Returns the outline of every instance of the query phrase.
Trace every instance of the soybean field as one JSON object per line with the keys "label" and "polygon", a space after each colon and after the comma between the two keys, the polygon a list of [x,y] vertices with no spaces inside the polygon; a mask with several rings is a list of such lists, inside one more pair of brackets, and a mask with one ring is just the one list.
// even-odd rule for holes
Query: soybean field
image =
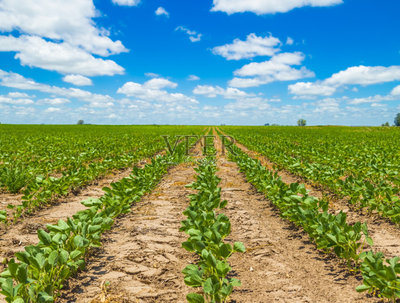
{"label": "soybean field", "polygon": [[27,125],[0,125],[0,302],[18,303],[29,302],[214,302],[400,302],[400,130],[395,127],[315,127],[169,126]]}

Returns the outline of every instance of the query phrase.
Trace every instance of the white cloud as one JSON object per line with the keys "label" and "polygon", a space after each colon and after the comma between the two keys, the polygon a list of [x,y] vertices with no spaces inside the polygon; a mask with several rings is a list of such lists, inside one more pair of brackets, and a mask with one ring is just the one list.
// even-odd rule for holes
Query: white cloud
{"label": "white cloud", "polygon": [[294,44],[294,40],[290,37],[288,37],[286,41],[286,44],[289,45],[293,45]]}
{"label": "white cloud", "polygon": [[339,107],[340,102],[338,99],[330,98],[325,98],[325,99],[315,102],[315,109],[312,111],[315,113],[322,113],[327,112],[332,113],[336,113],[340,111],[340,105]]}
{"label": "white cloud", "polygon": [[228,44],[212,48],[213,53],[222,56],[228,60],[234,60],[247,59],[252,58],[258,56],[272,56],[280,50],[277,48],[281,43],[279,39],[272,36],[258,37],[256,34],[252,33],[247,36],[245,41],[235,39],[232,44]]}
{"label": "white cloud", "polygon": [[245,92],[238,89],[237,88],[229,87],[225,89],[219,86],[201,85],[197,85],[193,91],[194,94],[200,95],[204,95],[210,98],[213,98],[219,95],[223,96],[226,99],[236,99],[248,97],[254,95],[250,95]]}
{"label": "white cloud", "polygon": [[67,76],[63,77],[63,81],[69,83],[73,84],[77,86],[88,86],[93,85],[92,81],[88,78],[81,75],[75,75],[71,74],[69,75],[65,75]]}
{"label": "white cloud", "polygon": [[0,96],[0,104],[3,103],[1,104],[19,105],[27,105],[34,104],[34,101],[30,99],[25,98],[19,99],[21,98],[16,99],[5,96]]}
{"label": "white cloud", "polygon": [[175,83],[167,79],[163,78],[154,78],[148,81],[143,85],[145,88],[158,90],[164,88],[175,88],[177,87],[177,83]]}
{"label": "white cloud", "polygon": [[391,92],[391,94],[396,96],[400,95],[400,85],[396,86]]}
{"label": "white cloud", "polygon": [[400,66],[391,66],[387,67],[379,66],[365,66],[361,65],[361,66],[350,67],[343,71],[334,74],[329,78],[324,81],[326,84],[331,85],[338,86],[354,84],[363,85],[369,85],[388,82],[396,81],[400,80]]}
{"label": "white cloud", "polygon": [[394,96],[392,95],[388,95],[384,96],[380,95],[376,95],[374,96],[365,97],[359,98],[355,98],[348,101],[349,104],[355,105],[369,103],[377,103],[383,101],[389,101],[394,100]]}
{"label": "white cloud", "polygon": [[11,98],[30,98],[30,96],[28,94],[19,92],[9,92],[7,96]]}
{"label": "white cloud", "polygon": [[182,103],[185,104],[196,104],[199,102],[195,99],[187,96],[181,93],[170,93],[162,88],[176,88],[177,84],[166,79],[160,78],[156,78],[148,81],[143,84],[133,82],[129,82],[125,83],[122,87],[117,90],[117,93],[123,94],[129,97],[134,97],[138,100],[146,101],[151,102],[157,102],[168,103],[177,105]]}
{"label": "white cloud", "polygon": [[197,81],[201,79],[197,76],[195,75],[194,75],[189,75],[187,79],[187,80],[192,81]]}
{"label": "white cloud", "polygon": [[[360,66],[348,67],[347,69],[334,74],[325,80],[314,83],[308,82],[307,83],[301,82],[288,86],[290,93],[300,96],[320,95],[325,96],[331,95],[340,87],[344,87],[348,85],[361,85],[365,86],[389,82],[398,81],[400,80],[400,66],[391,66],[387,67],[381,66]],[[394,95],[398,90],[400,93],[400,89],[395,88],[392,92]],[[354,86],[352,90],[357,92],[357,88]]]}
{"label": "white cloud", "polygon": [[37,103],[39,105],[51,105],[55,106],[58,105],[62,105],[72,102],[68,99],[64,98],[46,98],[44,99],[38,100]]}
{"label": "white cloud", "polygon": [[160,76],[160,75],[155,73],[149,72],[144,74],[146,75],[144,76],[151,78],[159,78]]}
{"label": "white cloud", "polygon": [[140,0],[112,0],[113,3],[117,5],[124,6],[137,6],[140,2]]}
{"label": "white cloud", "polygon": [[290,93],[295,95],[310,96],[329,96],[333,94],[336,90],[336,88],[331,86],[321,84],[317,83],[307,82],[299,82],[288,86],[288,88]]}
{"label": "white cloud", "polygon": [[162,7],[158,7],[156,11],[155,12],[156,15],[161,16],[159,15],[164,15],[168,17],[169,17],[169,13]]}
{"label": "white cloud", "polygon": [[230,85],[236,87],[246,87],[257,86],[277,81],[287,81],[310,77],[314,77],[315,76],[313,72],[304,67],[298,69],[291,67],[294,65],[301,65],[305,55],[299,52],[293,53],[281,53],[274,56],[269,60],[260,63],[256,62],[250,63],[235,71],[234,74],[241,77],[253,77],[251,78],[235,78],[230,81]]}
{"label": "white cloud", "polygon": [[64,73],[73,73],[90,76],[101,75],[107,75],[122,74],[125,70],[113,61],[93,57],[92,55],[80,48],[74,47],[67,43],[55,43],[46,41],[40,37],[23,35],[18,38],[11,36],[0,36],[0,51],[14,51],[18,53],[14,56],[20,60],[22,65],[26,65]]}
{"label": "white cloud", "polygon": [[343,3],[343,0],[245,0],[247,1],[239,0],[213,0],[213,6],[212,11],[221,11],[230,14],[244,12],[252,12],[258,14],[272,14],[280,12],[281,13],[287,12],[293,9],[302,7],[307,6],[318,7],[331,6]]}
{"label": "white cloud", "polygon": [[97,27],[92,18],[100,16],[94,5],[92,0],[37,0],[33,1],[19,0],[2,0],[0,4],[0,30],[3,32],[11,32],[15,30],[25,34],[49,38],[59,41],[61,40],[73,46],[82,48],[88,52],[103,56],[120,53],[127,50],[120,41],[113,41],[108,37],[109,33],[105,30]]}
{"label": "white cloud", "polygon": [[197,32],[193,30],[191,30],[183,26],[180,26],[176,27],[175,31],[182,31],[184,32],[188,35],[191,42],[197,42],[201,40],[202,34]]}
{"label": "white cloud", "polygon": [[240,99],[234,102],[226,104],[224,107],[225,112],[228,114],[232,115],[236,115],[241,114],[245,116],[253,116],[257,115],[257,114],[270,109],[271,105],[269,103],[268,99],[259,98],[255,97],[257,98],[241,99]]}
{"label": "white cloud", "polygon": [[50,107],[46,109],[45,112],[47,113],[51,113],[60,112],[61,110],[60,108],[54,107]]}
{"label": "white cloud", "polygon": [[20,89],[25,90],[34,90],[42,92],[60,96],[70,98],[74,98],[79,100],[84,101],[89,103],[91,107],[109,107],[114,105],[114,99],[108,95],[96,94],[91,92],[76,88],[65,88],[54,86],[49,85],[36,82],[34,80],[28,79],[16,73],[7,72],[0,70],[0,85],[2,86]]}

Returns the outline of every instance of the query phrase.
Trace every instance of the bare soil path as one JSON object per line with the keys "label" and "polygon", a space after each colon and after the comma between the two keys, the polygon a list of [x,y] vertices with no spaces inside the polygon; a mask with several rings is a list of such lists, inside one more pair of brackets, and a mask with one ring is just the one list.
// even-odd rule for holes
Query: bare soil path
{"label": "bare soil path", "polygon": [[[117,220],[112,230],[103,236],[103,246],[89,259],[87,269],[79,274],[75,279],[71,279],[67,287],[60,298],[59,302],[147,302],[186,302],[186,295],[191,289],[184,284],[182,271],[188,264],[193,262],[193,255],[184,250],[181,245],[187,238],[185,234],[179,231],[184,216],[182,212],[187,206],[189,200],[188,195],[194,192],[184,186],[195,180],[194,162],[181,164],[171,169],[152,193],[147,195],[132,208],[132,212]],[[195,158],[200,157],[200,141],[194,149]]]}
{"label": "bare soil path", "polygon": [[234,273],[242,282],[243,286],[234,291],[232,296],[233,302],[313,302],[317,303],[326,302],[378,302],[373,298],[369,298],[364,294],[357,293],[355,287],[361,284],[358,277],[349,274],[346,268],[340,266],[338,260],[318,252],[305,234],[293,228],[290,223],[282,220],[278,213],[264,196],[260,194],[247,182],[235,163],[230,161],[219,152],[220,143],[217,143],[218,157],[218,175],[222,180],[220,184],[222,188],[222,198],[228,200],[228,207],[222,211],[231,219],[232,227],[231,241],[243,241],[247,249],[246,254],[234,254],[230,260]]}
{"label": "bare soil path", "polygon": [[[186,207],[188,202],[188,195],[193,191],[184,187],[194,180],[195,172],[191,163],[185,163],[172,168],[153,192],[143,198],[128,215],[117,220],[117,225],[108,233],[104,235],[105,242],[100,252],[90,259],[88,268],[75,279],[70,282],[69,289],[63,294],[61,302],[102,302],[101,300],[109,300],[105,302],[186,302],[185,297],[191,290],[184,285],[182,270],[186,265],[193,261],[193,256],[181,247],[181,243],[187,238],[184,233],[179,232],[180,221],[184,219],[182,212]],[[111,284],[106,292],[103,286],[106,280]]]}

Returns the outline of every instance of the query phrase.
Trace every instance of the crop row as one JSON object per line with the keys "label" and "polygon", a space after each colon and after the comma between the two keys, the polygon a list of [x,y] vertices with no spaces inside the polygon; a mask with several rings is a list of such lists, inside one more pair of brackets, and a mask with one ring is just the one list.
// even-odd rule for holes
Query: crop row
{"label": "crop row", "polygon": [[231,224],[228,217],[221,213],[217,214],[216,212],[224,208],[227,204],[227,200],[221,200],[221,189],[218,185],[221,179],[215,175],[216,171],[215,157],[211,155],[201,161],[196,169],[197,177],[196,181],[186,186],[196,190],[198,193],[190,195],[190,203],[187,209],[183,213],[187,216],[186,220],[182,221],[182,226],[180,230],[184,232],[188,235],[188,239],[182,245],[187,251],[196,253],[199,258],[198,264],[190,264],[183,271],[185,276],[184,281],[189,286],[197,288],[201,288],[201,294],[197,293],[191,293],[187,295],[188,302],[194,303],[213,302],[211,303],[228,302],[234,286],[240,286],[240,281],[234,278],[227,277],[231,269],[227,259],[235,252],[244,252],[245,248],[242,242],[235,242],[233,246],[223,241],[231,233]]}
{"label": "crop row", "polygon": [[367,209],[371,212],[375,211],[395,223],[400,225],[400,181],[399,177],[400,159],[397,143],[400,138],[398,130],[384,131],[349,130],[344,128],[339,131],[335,128],[314,129],[274,128],[268,129],[254,128],[252,133],[247,129],[231,128],[229,132],[250,149],[260,153],[276,164],[279,169],[285,169],[295,174],[315,182],[323,186],[340,197],[347,197],[350,204]]}
{"label": "crop row", "polygon": [[85,266],[85,260],[91,248],[100,246],[101,235],[112,226],[115,218],[124,213],[129,212],[132,203],[137,202],[145,194],[152,190],[167,171],[167,168],[185,159],[183,145],[174,155],[158,156],[142,168],[135,167],[130,176],[119,181],[111,184],[111,188],[103,188],[105,194],[99,199],[92,199],[82,202],[87,208],[64,221],[60,220],[57,225],[47,225],[47,231],[43,230],[38,231],[39,244],[27,246],[23,252],[16,253],[16,260],[12,259],[7,262],[7,268],[0,276],[1,292],[9,303],[48,302],[54,302],[67,279]]}
{"label": "crop row", "polygon": [[[142,159],[150,156],[164,148],[165,143],[161,136],[167,128],[171,135],[185,133],[199,133],[201,127],[144,127],[143,134],[129,133],[138,129],[134,128],[130,129],[122,128],[126,133],[111,133],[110,139],[106,136],[108,130],[92,126],[79,136],[75,134],[61,135],[53,135],[49,140],[46,136],[48,129],[42,133],[38,134],[38,140],[34,144],[28,140],[27,145],[33,149],[28,154],[36,152],[44,157],[38,163],[27,158],[18,159],[8,156],[8,162],[4,162],[0,168],[0,180],[11,174],[9,183],[13,185],[16,181],[13,175],[23,176],[25,172],[33,177],[29,181],[25,180],[21,183],[24,188],[21,204],[8,206],[13,209],[13,220],[18,219],[21,215],[30,213],[36,209],[47,205],[77,188],[84,186],[114,170],[128,167]],[[48,140],[50,145],[44,147],[52,151],[49,155],[40,151],[42,147],[38,145],[43,141],[39,139]],[[62,171],[55,177],[52,164],[54,162],[61,164]],[[11,221],[11,218],[6,218],[4,210],[0,215],[0,221]],[[99,147],[99,151],[94,151],[90,144],[95,142],[94,147]],[[18,170],[20,165],[26,166],[28,170]],[[59,146],[64,146],[65,150],[59,150]],[[93,139],[89,136],[97,134]],[[10,161],[18,164],[11,164]],[[3,149],[3,159],[5,154]]]}
{"label": "crop row", "polygon": [[255,186],[257,190],[265,194],[268,199],[279,209],[281,216],[303,229],[315,243],[318,249],[326,253],[334,253],[340,258],[345,260],[347,265],[353,269],[361,271],[363,278],[363,284],[357,287],[357,291],[368,291],[372,293],[379,291],[380,295],[393,300],[400,297],[400,265],[398,257],[385,261],[383,254],[365,250],[374,244],[369,236],[367,225],[358,222],[350,226],[346,221],[346,214],[342,212],[336,215],[328,213],[328,202],[309,195],[303,184],[293,183],[289,185],[283,182],[276,172],[268,170],[258,161],[251,158],[237,147],[233,147],[236,153],[230,153],[230,157],[237,163],[240,169],[246,176],[247,180]]}

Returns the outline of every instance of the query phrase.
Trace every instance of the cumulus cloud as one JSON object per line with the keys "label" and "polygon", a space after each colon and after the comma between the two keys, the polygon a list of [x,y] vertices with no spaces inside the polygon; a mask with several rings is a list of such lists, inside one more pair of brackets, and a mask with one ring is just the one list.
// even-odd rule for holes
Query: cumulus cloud
{"label": "cumulus cloud", "polygon": [[39,83],[31,79],[26,78],[19,74],[0,70],[0,85],[2,86],[24,90],[33,90],[51,94],[68,98],[74,98],[89,103],[91,107],[109,107],[114,105],[114,100],[111,96],[107,95],[98,94],[92,93],[88,91],[76,88],[66,88]]}
{"label": "cumulus cloud", "polygon": [[193,30],[191,30],[183,26],[179,26],[175,28],[175,31],[180,31],[185,32],[188,36],[191,42],[197,42],[201,40],[202,34],[197,32]]}
{"label": "cumulus cloud", "polygon": [[187,79],[187,80],[192,81],[197,81],[201,79],[197,76],[195,75],[194,75],[189,75]]}
{"label": "cumulus cloud", "polygon": [[138,100],[147,101],[151,101],[178,104],[196,104],[199,102],[195,99],[187,96],[181,93],[170,93],[164,89],[167,88],[171,88],[173,89],[177,87],[177,84],[166,79],[162,78],[154,78],[142,84],[134,82],[128,82],[118,89],[117,93],[123,94],[129,97],[133,97]]}
{"label": "cumulus cloud", "polygon": [[[243,78],[237,77],[230,81],[230,85],[236,87],[246,87],[257,86],[277,81],[287,81],[310,77],[314,77],[314,73],[306,68],[304,67],[297,69],[291,66],[301,65],[305,55],[299,52],[293,53],[281,53],[274,56],[269,61],[259,62],[255,62],[245,65],[241,68],[235,71],[234,74]],[[244,78],[242,77],[252,77],[250,78]]]}
{"label": "cumulus cloud", "polygon": [[71,102],[69,99],[63,98],[44,98],[46,99],[41,99],[36,102],[39,105],[52,105],[54,106],[67,104]]}
{"label": "cumulus cloud", "polygon": [[67,43],[55,43],[46,41],[40,37],[23,35],[17,38],[10,36],[0,36],[0,51],[14,51],[18,53],[14,56],[20,60],[22,65],[27,65],[33,67],[37,67],[48,70],[56,71],[62,73],[75,73],[88,76],[122,74],[125,70],[113,61],[93,57],[92,55],[80,48],[74,47]]}
{"label": "cumulus cloud", "polygon": [[315,107],[313,111],[315,113],[322,113],[326,112],[331,113],[336,113],[340,111],[340,101],[339,99],[331,98],[325,98],[325,99],[315,102]]}
{"label": "cumulus cloud", "polygon": [[351,99],[347,102],[350,104],[355,105],[369,103],[377,103],[383,101],[389,101],[394,100],[394,96],[392,95],[388,95],[384,96],[380,95],[376,95],[374,96],[373,96],[358,98]]}
{"label": "cumulus cloud", "polygon": [[288,37],[286,41],[286,44],[289,45],[293,45],[294,44],[294,40],[290,37]]}
{"label": "cumulus cloud", "polygon": [[334,87],[318,83],[306,82],[299,82],[288,86],[289,91],[290,93],[295,95],[312,96],[329,96],[333,94],[336,90],[336,88]]}
{"label": "cumulus cloud", "polygon": [[169,17],[169,13],[164,9],[166,8],[160,7],[159,6],[155,12],[155,14],[159,16],[164,15],[167,17]]}
{"label": "cumulus cloud", "polygon": [[61,110],[60,108],[56,107],[50,107],[46,109],[45,112],[47,113],[51,113],[60,112]]}
{"label": "cumulus cloud", "polygon": [[381,66],[365,66],[362,65],[358,66],[350,67],[345,70],[334,74],[329,78],[324,81],[326,84],[331,85],[338,86],[354,84],[363,85],[368,85],[389,82],[396,81],[400,81],[400,66],[391,66],[387,67]]}
{"label": "cumulus cloud", "polygon": [[124,6],[137,6],[140,2],[140,0],[112,0],[113,3],[117,5]]}
{"label": "cumulus cloud", "polygon": [[97,27],[93,19],[100,16],[91,0],[73,0],[69,1],[57,0],[39,0],[35,1],[13,0],[2,0],[0,4],[0,32],[12,34],[0,36],[0,51],[9,51],[16,52],[16,58],[20,60],[22,65],[26,65],[64,73],[73,73],[87,75],[111,75],[123,73],[123,68],[113,61],[97,58],[92,55],[107,56],[127,51],[120,41],[114,41],[109,38],[110,33],[105,29]]}
{"label": "cumulus cloud", "polygon": [[245,41],[239,39],[235,39],[232,44],[228,44],[212,48],[212,52],[225,58],[228,60],[234,60],[247,59],[252,58],[258,56],[272,56],[280,50],[277,48],[281,43],[279,39],[272,36],[258,37],[256,34],[252,33],[247,36]]}
{"label": "cumulus cloud", "polygon": [[144,76],[151,78],[159,78],[160,76],[160,75],[155,73],[149,72],[144,74],[146,75]]}
{"label": "cumulus cloud", "polygon": [[88,86],[93,85],[92,81],[88,78],[81,75],[75,75],[71,74],[69,75],[65,75],[67,76],[63,77],[63,81],[69,83],[73,84],[77,86]]}
{"label": "cumulus cloud", "polygon": [[398,86],[396,86],[391,92],[391,94],[396,96],[400,96],[400,85]]}
{"label": "cumulus cloud", "polygon": [[26,34],[38,36],[56,40],[62,40],[74,46],[79,46],[89,52],[103,56],[120,53],[127,50],[120,41],[113,41],[106,35],[110,34],[102,28],[98,28],[93,20],[98,14],[92,0],[72,0],[68,1],[60,0],[38,0],[34,1],[16,0],[2,0],[0,6],[0,30],[4,32],[9,32],[16,30]]}
{"label": "cumulus cloud", "polygon": [[145,88],[157,90],[165,88],[175,88],[177,87],[177,83],[175,83],[167,79],[163,78],[154,78],[144,83],[143,87],[145,87]]}
{"label": "cumulus cloud", "polygon": [[29,94],[18,92],[9,92],[7,96],[11,98],[29,98],[32,96],[27,95]]}
{"label": "cumulus cloud", "polygon": [[343,0],[245,0],[247,1],[239,0],[213,0],[213,4],[212,11],[221,11],[229,14],[245,12],[252,12],[259,15],[264,14],[284,13],[296,8],[304,7],[305,6],[320,7],[331,6],[343,3]]}
{"label": "cumulus cloud", "polygon": [[201,85],[197,85],[193,91],[194,94],[200,95],[204,95],[210,98],[214,98],[219,95],[224,97],[226,99],[236,99],[248,97],[254,95],[250,95],[245,92],[238,89],[237,88],[229,87],[225,89],[219,86]]}
{"label": "cumulus cloud", "polygon": [[[339,87],[343,87],[349,85],[361,85],[365,86],[389,82],[398,81],[400,80],[400,66],[391,66],[387,67],[381,66],[361,66],[348,67],[347,69],[334,74],[325,80],[314,83],[307,82],[307,83],[302,82],[291,85],[288,88],[290,93],[300,96],[320,95],[325,96],[332,95]],[[397,89],[396,87],[391,93],[396,93]]]}
{"label": "cumulus cloud", "polygon": [[12,98],[8,96],[1,96],[0,94],[0,104],[18,105],[27,105],[34,104],[34,101],[30,99],[26,98]]}

